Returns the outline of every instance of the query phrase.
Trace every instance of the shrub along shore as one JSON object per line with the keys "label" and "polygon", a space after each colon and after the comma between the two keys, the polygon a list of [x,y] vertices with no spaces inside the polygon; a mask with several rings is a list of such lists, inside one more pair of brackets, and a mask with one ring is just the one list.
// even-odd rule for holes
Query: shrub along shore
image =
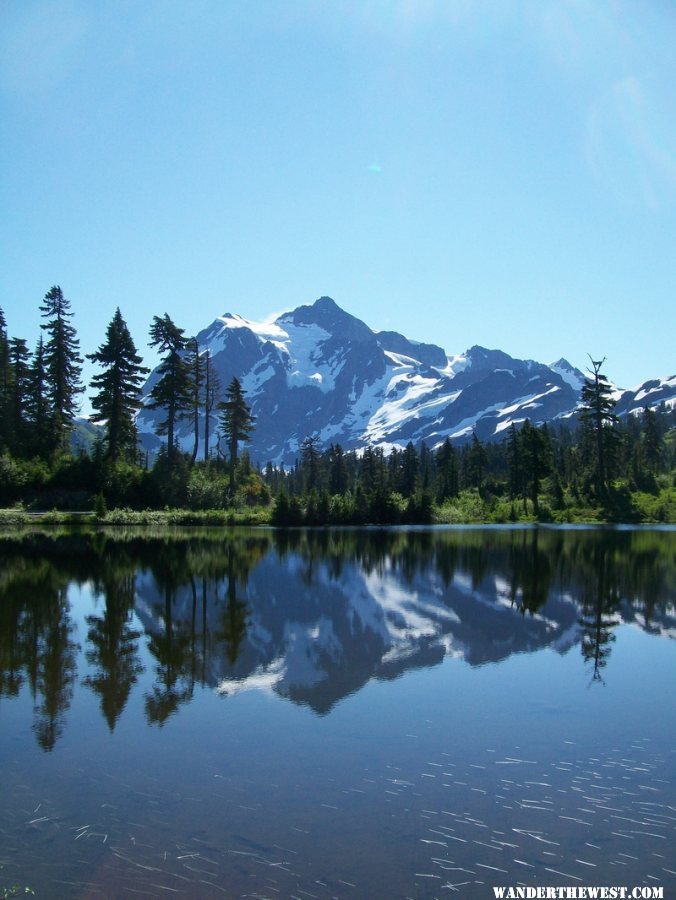
{"label": "shrub along shore", "polygon": [[283,493],[265,505],[243,505],[211,509],[163,508],[155,509],[108,508],[99,500],[95,509],[86,511],[64,510],[34,511],[20,505],[0,510],[0,528],[31,529],[44,526],[206,526],[210,527],[251,526],[293,527],[422,525],[429,524],[507,524],[512,523],[591,524],[614,523],[641,524],[676,524],[676,487],[665,485],[651,493],[618,488],[605,505],[568,504],[561,508],[551,508],[545,495],[539,500],[537,516],[530,500],[515,502],[505,498],[483,498],[476,489],[469,489],[442,503],[434,503],[430,495],[421,492],[407,499],[396,493],[366,499],[349,495],[331,495],[323,491],[301,496],[289,496]]}

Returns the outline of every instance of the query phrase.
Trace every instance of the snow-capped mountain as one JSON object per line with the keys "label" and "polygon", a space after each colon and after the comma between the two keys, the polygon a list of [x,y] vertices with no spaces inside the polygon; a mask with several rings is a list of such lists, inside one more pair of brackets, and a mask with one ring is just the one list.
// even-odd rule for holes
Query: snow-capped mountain
{"label": "snow-capped mountain", "polygon": [[[574,414],[585,375],[563,359],[549,366],[530,360],[515,359],[501,351],[474,346],[461,355],[450,356],[439,346],[413,341],[394,331],[373,332],[365,323],[341,309],[330,297],[322,297],[312,305],[302,306],[269,322],[254,322],[236,314],[224,313],[196,336],[202,354],[208,352],[224,390],[234,375],[239,378],[257,421],[251,449],[254,460],[292,463],[304,438],[316,436],[322,446],[339,442],[345,450],[379,445],[386,450],[424,441],[433,448],[448,438],[458,443],[468,440],[474,431],[481,440],[500,439],[512,423],[520,424],[527,418],[538,424]],[[676,378],[647,382],[632,391],[618,391],[620,412],[633,411],[643,403],[675,402]],[[151,449],[160,446],[154,428],[162,413],[141,409],[137,422],[144,445]],[[192,423],[182,422],[177,437],[185,449],[193,447]],[[143,390],[146,395],[158,376],[153,372]]]}
{"label": "snow-capped mountain", "polygon": [[641,412],[646,407],[654,408],[660,406],[663,402],[667,408],[673,408],[676,404],[676,375],[671,377],[651,379],[630,390],[616,389],[614,396],[617,402],[616,411],[618,415]]}

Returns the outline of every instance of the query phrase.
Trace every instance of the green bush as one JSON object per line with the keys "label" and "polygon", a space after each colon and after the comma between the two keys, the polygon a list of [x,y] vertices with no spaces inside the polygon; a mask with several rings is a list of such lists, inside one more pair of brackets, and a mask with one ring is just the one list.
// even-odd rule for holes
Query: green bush
{"label": "green bush", "polygon": [[20,500],[25,500],[45,485],[49,478],[49,470],[47,464],[38,459],[24,460],[16,459],[7,454],[3,454],[0,458],[0,504],[10,504]]}
{"label": "green bush", "polygon": [[99,488],[105,496],[109,507],[126,506],[141,506],[144,489],[144,481],[149,477],[142,467],[121,460],[114,463],[105,463],[100,478]]}
{"label": "green bush", "polygon": [[190,473],[187,485],[187,505],[191,510],[222,509],[226,506],[228,489],[228,478],[201,468],[193,468]]}
{"label": "green bush", "polygon": [[490,510],[475,488],[461,492],[458,497],[446,501],[437,508],[434,519],[437,523],[452,524],[475,523],[490,521],[491,516]]}
{"label": "green bush", "polygon": [[94,510],[96,518],[100,519],[104,519],[106,516],[108,511],[107,507],[106,500],[103,494],[100,493],[95,496]]}
{"label": "green bush", "polygon": [[0,509],[0,528],[4,528],[22,526],[26,525],[29,521],[29,517],[25,511],[21,506],[9,509]]}

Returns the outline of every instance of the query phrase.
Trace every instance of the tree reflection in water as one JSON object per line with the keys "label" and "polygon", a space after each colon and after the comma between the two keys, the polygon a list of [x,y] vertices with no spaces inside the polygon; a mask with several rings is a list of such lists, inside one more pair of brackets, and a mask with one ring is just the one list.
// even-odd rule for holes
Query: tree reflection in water
{"label": "tree reflection in water", "polygon": [[36,559],[29,549],[28,554],[6,559],[0,578],[0,697],[17,696],[24,684],[28,686],[33,703],[34,719],[33,730],[39,745],[46,751],[51,751],[65,728],[65,715],[71,704],[76,676],[76,659],[79,648],[73,637],[74,629],[70,615],[70,605],[67,599],[69,576],[46,559]]}
{"label": "tree reflection in water", "polygon": [[90,615],[86,617],[88,628],[86,657],[89,664],[98,668],[95,673],[84,678],[83,683],[99,696],[101,711],[112,734],[129,697],[132,688],[144,668],[140,661],[138,643],[142,632],[132,628],[131,624],[135,597],[135,575],[124,569],[117,571],[108,565],[94,585],[95,594],[103,596],[105,607],[102,615]]}
{"label": "tree reflection in water", "polygon": [[582,628],[581,643],[582,655],[586,663],[591,664],[592,672],[592,682],[603,682],[601,672],[607,665],[611,652],[611,646],[617,637],[612,631],[621,621],[619,615],[620,591],[615,579],[612,554],[607,544],[597,544],[594,548],[589,560],[583,598],[583,613],[578,622]]}
{"label": "tree reflection in water", "polygon": [[[269,550],[269,542],[267,538],[232,539],[217,545],[176,544],[175,540],[161,547],[152,568],[157,589],[163,595],[164,604],[157,607],[159,629],[150,633],[149,650],[158,662],[155,668],[156,679],[151,692],[146,695],[145,709],[148,723],[161,725],[183,704],[192,698],[196,682],[206,684],[212,656],[222,646],[229,664],[235,665],[247,628],[247,603],[237,596],[237,585],[245,586],[251,570]],[[211,605],[220,606],[220,592],[225,582],[227,600],[220,619],[220,626],[212,636],[209,632],[208,610]],[[188,589],[191,600],[189,620],[174,617],[174,608],[181,589]],[[198,596],[197,583],[201,583],[201,620],[197,614]]]}
{"label": "tree reflection in water", "polygon": [[616,626],[630,621],[652,634],[666,633],[675,626],[673,586],[676,582],[672,531],[532,529],[443,530],[193,531],[26,534],[0,539],[0,700],[28,691],[32,699],[35,735],[41,748],[51,751],[63,731],[76,684],[78,652],[68,590],[74,585],[90,591],[95,603],[86,618],[85,671],[80,682],[95,694],[108,729],[114,731],[137,684],[142,685],[147,723],[161,726],[194,696],[195,689],[253,684],[261,672],[277,693],[323,714],[348,693],[358,690],[372,678],[390,678],[411,667],[436,664],[456,645],[469,665],[496,663],[515,652],[532,652],[551,645],[561,653],[578,643],[594,684],[607,672]]}

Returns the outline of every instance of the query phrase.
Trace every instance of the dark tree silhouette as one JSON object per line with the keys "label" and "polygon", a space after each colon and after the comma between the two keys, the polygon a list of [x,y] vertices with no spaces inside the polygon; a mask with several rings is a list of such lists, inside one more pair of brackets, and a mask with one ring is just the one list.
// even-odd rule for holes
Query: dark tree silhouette
{"label": "dark tree silhouette", "polygon": [[147,408],[164,410],[166,414],[156,428],[158,435],[167,435],[167,458],[170,469],[173,465],[176,455],[175,432],[177,422],[192,410],[193,398],[190,367],[185,355],[187,344],[183,329],[178,328],[166,312],[163,318],[155,316],[150,331],[150,346],[158,348],[159,352],[165,354],[158,368],[158,379],[152,388],[148,397]]}
{"label": "dark tree silhouette", "polygon": [[209,459],[211,428],[211,418],[217,403],[217,399],[221,389],[220,380],[212,364],[210,348],[207,348],[204,355],[204,410],[205,414],[204,425],[204,459],[207,463]]}
{"label": "dark tree silhouette", "polygon": [[52,438],[51,434],[45,349],[44,341],[41,335],[37,343],[30,368],[28,390],[28,411],[31,427],[31,438],[30,451],[43,459],[48,456]]}
{"label": "dark tree silhouette", "polygon": [[107,451],[108,458],[114,461],[125,455],[133,459],[136,448],[137,438],[134,415],[141,405],[139,394],[140,388],[149,369],[141,365],[143,359],[138,355],[130,333],[118,307],[107,329],[105,341],[95,353],[88,354],[87,358],[103,367],[104,371],[95,376],[91,382],[91,387],[98,391],[92,399],[92,406],[95,411],[93,422],[105,422]]}
{"label": "dark tree silhouette", "polygon": [[320,472],[320,460],[321,454],[319,448],[319,440],[317,436],[307,436],[300,445],[301,465],[305,490],[309,492],[317,490],[319,486]]}
{"label": "dark tree silhouette", "polygon": [[73,314],[70,310],[70,303],[64,296],[60,286],[53,286],[45,296],[40,308],[42,316],[48,321],[40,326],[49,336],[44,346],[47,395],[50,409],[52,444],[52,450],[65,450],[77,408],[77,397],[84,389],[80,381],[82,359],[79,353],[79,345],[75,329],[70,323]]}
{"label": "dark tree silhouette", "polygon": [[551,451],[546,430],[536,428],[526,419],[520,434],[521,457],[525,474],[524,483],[524,500],[526,486],[533,506],[533,512],[535,516],[539,516],[539,494],[542,480],[551,470]]}
{"label": "dark tree silhouette", "polygon": [[253,430],[255,419],[252,415],[249,407],[244,398],[244,392],[238,379],[234,376],[226,391],[226,399],[218,405],[221,412],[220,421],[221,432],[225,439],[229,450],[229,470],[230,474],[229,489],[230,496],[234,498],[235,488],[235,474],[239,444],[248,441]]}
{"label": "dark tree silhouette", "polygon": [[601,499],[607,496],[610,470],[616,442],[613,427],[618,421],[613,411],[616,404],[612,397],[612,389],[606,377],[600,372],[605,360],[596,361],[590,358],[592,368],[582,387],[580,396],[581,402],[580,420],[591,436],[590,444],[592,448],[593,456],[592,466],[597,496]]}
{"label": "dark tree silhouette", "polygon": [[10,439],[10,411],[11,403],[10,398],[11,376],[9,356],[9,346],[5,315],[0,307],[0,453],[8,448]]}
{"label": "dark tree silhouette", "polygon": [[9,342],[9,354],[11,374],[10,407],[7,411],[10,423],[10,447],[16,456],[27,456],[28,418],[27,401],[30,372],[30,355],[25,340],[20,338],[12,338]]}

